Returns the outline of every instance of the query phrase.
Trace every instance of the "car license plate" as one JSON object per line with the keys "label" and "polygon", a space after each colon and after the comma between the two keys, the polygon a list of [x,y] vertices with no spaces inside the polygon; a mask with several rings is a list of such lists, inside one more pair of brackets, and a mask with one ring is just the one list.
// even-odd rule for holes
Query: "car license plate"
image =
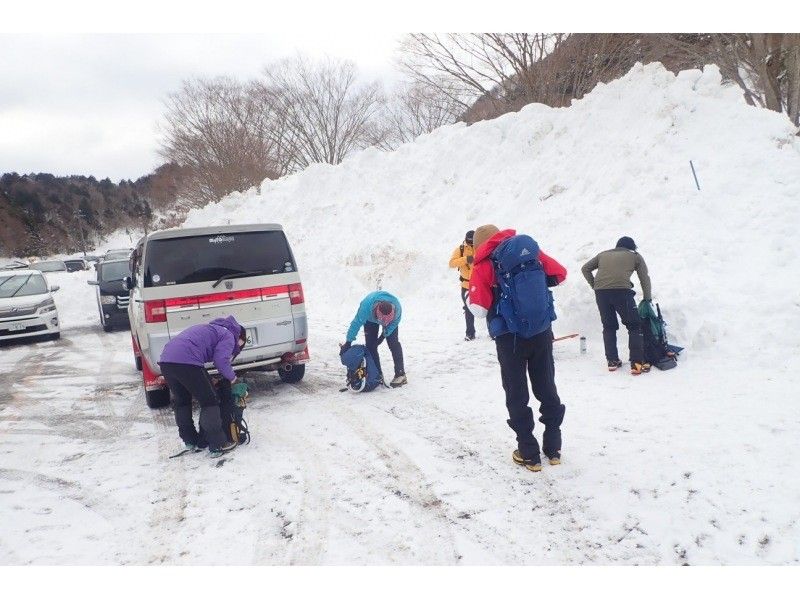
{"label": "car license plate", "polygon": [[26,328],[26,324],[11,324],[10,327],[10,331],[14,332],[23,330]]}
{"label": "car license plate", "polygon": [[245,347],[249,347],[253,346],[257,344],[257,333],[255,328],[246,328],[246,340]]}

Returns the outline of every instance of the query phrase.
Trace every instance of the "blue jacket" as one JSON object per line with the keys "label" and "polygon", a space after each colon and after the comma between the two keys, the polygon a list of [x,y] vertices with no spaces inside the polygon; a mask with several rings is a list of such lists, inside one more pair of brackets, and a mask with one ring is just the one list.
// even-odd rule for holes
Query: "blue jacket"
{"label": "blue jacket", "polygon": [[346,340],[351,343],[355,340],[360,329],[364,324],[368,322],[380,324],[373,314],[373,307],[377,301],[388,301],[393,304],[395,312],[395,318],[383,332],[385,337],[390,336],[398,327],[401,317],[402,310],[398,299],[386,291],[375,291],[366,296],[361,302],[357,312],[347,332]]}
{"label": "blue jacket", "polygon": [[172,363],[194,365],[202,367],[206,362],[213,362],[220,374],[227,379],[232,381],[236,376],[231,366],[232,358],[239,354],[238,339],[242,328],[232,315],[225,318],[217,318],[208,323],[191,326],[167,342],[160,356],[159,363]]}

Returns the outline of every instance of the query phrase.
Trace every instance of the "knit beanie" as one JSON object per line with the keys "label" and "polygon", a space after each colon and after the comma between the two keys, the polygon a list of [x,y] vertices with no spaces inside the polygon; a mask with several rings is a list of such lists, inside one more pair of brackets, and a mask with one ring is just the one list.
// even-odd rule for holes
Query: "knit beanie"
{"label": "knit beanie", "polygon": [[633,239],[627,236],[623,236],[617,241],[616,248],[625,248],[634,251],[638,248],[637,247]]}
{"label": "knit beanie", "polygon": [[478,227],[474,232],[474,238],[473,245],[476,250],[484,243],[494,235],[500,231],[495,225],[487,224]]}

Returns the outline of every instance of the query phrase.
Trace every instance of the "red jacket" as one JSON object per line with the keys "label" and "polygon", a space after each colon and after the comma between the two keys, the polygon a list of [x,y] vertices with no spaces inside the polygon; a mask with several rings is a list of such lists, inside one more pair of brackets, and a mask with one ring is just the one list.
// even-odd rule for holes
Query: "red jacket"
{"label": "red jacket", "polygon": [[[494,267],[489,257],[499,244],[517,234],[514,229],[504,229],[491,237],[477,249],[474,258],[472,275],[470,279],[469,306],[474,316],[485,317],[492,306],[494,296],[492,288],[496,285]],[[540,250],[538,257],[546,275],[554,277],[558,285],[566,279],[567,271],[561,264]]]}

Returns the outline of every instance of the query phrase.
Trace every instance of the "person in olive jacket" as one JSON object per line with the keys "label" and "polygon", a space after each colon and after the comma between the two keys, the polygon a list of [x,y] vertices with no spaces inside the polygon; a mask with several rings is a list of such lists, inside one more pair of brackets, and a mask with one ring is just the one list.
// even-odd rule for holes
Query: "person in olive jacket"
{"label": "person in olive jacket", "polygon": [[637,273],[644,301],[651,301],[651,283],[646,264],[642,256],[636,251],[637,247],[632,238],[625,236],[618,240],[615,248],[601,252],[583,265],[582,272],[588,283],[594,290],[603,328],[604,347],[609,371],[613,371],[621,367],[616,340],[616,333],[619,327],[617,314],[628,331],[629,341],[629,357],[631,365],[631,374],[636,375],[649,371],[651,365],[646,363],[644,357],[643,336],[631,278],[634,271]]}
{"label": "person in olive jacket", "polygon": [[466,324],[465,340],[470,341],[475,339],[475,335],[474,316],[468,307],[467,300],[474,256],[474,249],[473,245],[474,231],[472,230],[466,232],[464,241],[452,253],[449,263],[449,268],[457,268],[459,271],[459,278],[461,285],[461,297]]}

